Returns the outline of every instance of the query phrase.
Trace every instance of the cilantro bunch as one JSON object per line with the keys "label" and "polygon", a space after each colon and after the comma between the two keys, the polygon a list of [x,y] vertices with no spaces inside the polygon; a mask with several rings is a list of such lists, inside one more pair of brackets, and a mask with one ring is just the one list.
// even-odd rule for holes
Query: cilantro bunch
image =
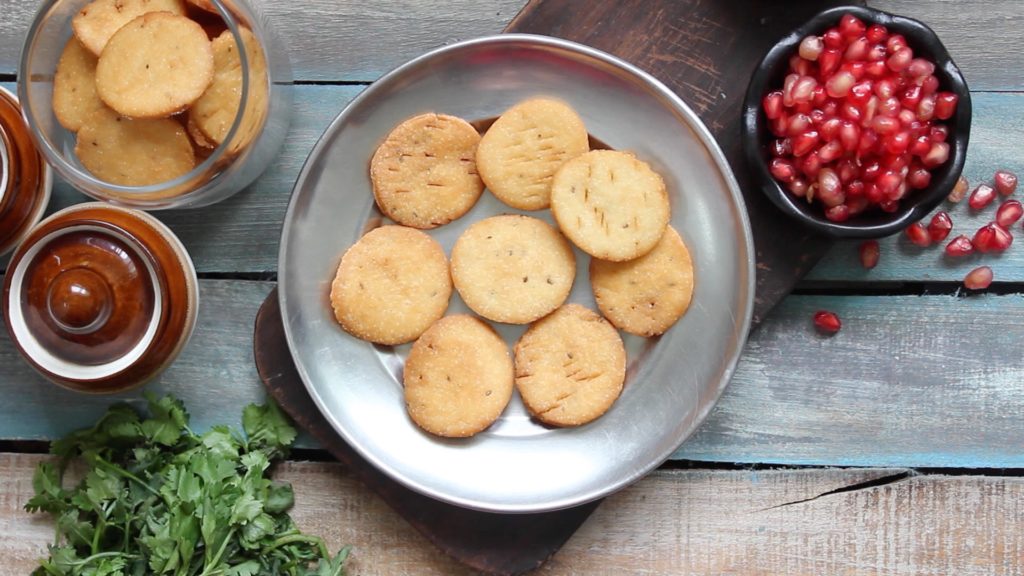
{"label": "cilantro bunch", "polygon": [[[342,576],[347,548],[332,557],[321,538],[300,533],[286,512],[295,500],[290,484],[270,481],[266,476],[272,460],[284,456],[297,434],[276,405],[248,405],[243,412],[244,437],[221,425],[199,436],[189,429],[189,417],[182,403],[170,395],[159,399],[147,394],[150,416],[143,418],[127,404],[113,405],[94,427],[76,432],[52,444],[51,451],[60,458],[58,464],[40,463],[33,477],[35,496],[25,505],[29,512],[45,511],[56,517],[56,540],[34,576],[130,576],[148,574],[180,576],[254,576],[259,575]],[[73,489],[62,488],[62,477],[70,461],[80,456],[88,468],[82,480]]]}

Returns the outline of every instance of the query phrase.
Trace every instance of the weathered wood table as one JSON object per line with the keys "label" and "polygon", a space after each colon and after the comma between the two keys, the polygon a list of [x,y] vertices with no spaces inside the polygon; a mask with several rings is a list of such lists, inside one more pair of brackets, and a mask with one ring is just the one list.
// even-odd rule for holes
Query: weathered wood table
{"label": "weathered wood table", "polygon": [[[855,243],[840,243],[752,335],[731,385],[706,423],[659,471],[608,499],[541,572],[589,574],[1024,574],[1024,249],[1018,246],[989,261],[997,280],[986,294],[963,295],[960,282],[976,261],[947,262],[937,249],[920,250],[898,237],[882,241],[881,264],[870,272],[857,265]],[[257,307],[274,285],[279,231],[294,179],[314,142],[333,116],[369,83],[395,65],[443,43],[499,32],[521,7],[523,0],[297,0],[264,3],[290,48],[297,82],[292,130],[280,157],[254,186],[227,201],[200,211],[158,213],[184,240],[200,274],[202,299],[198,329],[181,357],[150,389],[173,392],[187,403],[199,430],[240,413],[242,405],[264,397],[252,358],[252,326]],[[988,178],[1000,166],[1024,173],[1024,6],[1014,0],[880,0],[869,4],[920,18],[936,28],[974,89],[974,125],[965,174],[974,183]],[[92,422],[113,399],[72,394],[43,381],[18,357],[3,331],[0,346],[0,574],[27,574],[52,537],[48,519],[23,513],[35,464],[45,457],[45,441]],[[466,572],[429,544],[342,467],[329,461],[308,438],[304,449],[276,472],[296,486],[298,524],[325,537],[334,549],[347,542],[356,547],[351,563],[354,574],[453,574]],[[37,2],[0,0],[0,82],[13,88],[21,43]],[[835,311],[846,321],[840,335],[823,339],[811,329],[811,314],[821,307]],[[960,205],[950,209],[958,231],[970,234],[988,220]],[[62,183],[55,190],[51,211],[86,199]],[[117,397],[137,403],[140,392]]]}

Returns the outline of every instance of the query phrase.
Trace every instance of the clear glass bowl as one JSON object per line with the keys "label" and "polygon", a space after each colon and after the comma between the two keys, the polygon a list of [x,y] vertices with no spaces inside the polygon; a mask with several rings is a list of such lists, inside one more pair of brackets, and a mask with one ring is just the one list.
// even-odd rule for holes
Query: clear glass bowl
{"label": "clear glass bowl", "polygon": [[[238,111],[222,143],[203,157],[197,157],[196,165],[190,172],[172,180],[147,186],[125,186],[101,180],[87,170],[75,154],[76,135],[58,123],[52,104],[55,71],[64,46],[72,36],[72,19],[90,0],[45,0],[41,5],[25,39],[20,61],[18,92],[25,117],[37,146],[59,175],[88,196],[120,205],[149,210],[200,207],[220,201],[248,186],[267,168],[278,153],[288,131],[290,119],[292,74],[287,52],[258,5],[241,0],[203,0],[210,8],[215,10],[234,38],[236,46],[242,46],[240,28],[250,29],[262,50],[267,69],[266,78],[257,78],[243,50],[239,50],[242,82]],[[266,107],[249,111],[256,80],[266,83]],[[265,114],[253,131],[245,112]],[[200,10],[189,3],[189,10]]]}

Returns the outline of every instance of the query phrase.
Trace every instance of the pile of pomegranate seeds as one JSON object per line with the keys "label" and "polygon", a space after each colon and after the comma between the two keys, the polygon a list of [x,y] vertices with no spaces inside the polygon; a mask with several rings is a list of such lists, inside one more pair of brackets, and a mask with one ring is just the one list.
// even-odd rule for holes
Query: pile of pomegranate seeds
{"label": "pile of pomegranate seeds", "polygon": [[791,56],[783,87],[764,96],[762,106],[774,139],[769,146],[772,159],[769,164],[771,175],[796,196],[822,203],[828,220],[843,221],[873,207],[892,212],[911,190],[928,187],[932,169],[946,162],[950,155],[949,128],[934,121],[948,119],[954,115],[959,96],[951,92],[940,91],[934,63],[916,56],[901,34],[891,34],[883,25],[868,25],[849,13],[821,36],[809,36],[800,43],[798,53]]}

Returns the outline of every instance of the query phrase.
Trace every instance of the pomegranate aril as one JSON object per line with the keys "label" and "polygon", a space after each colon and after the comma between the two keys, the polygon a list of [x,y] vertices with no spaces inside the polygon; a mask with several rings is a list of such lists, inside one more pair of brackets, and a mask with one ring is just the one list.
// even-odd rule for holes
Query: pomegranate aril
{"label": "pomegranate aril", "polygon": [[910,144],[908,150],[912,155],[920,157],[926,155],[931,148],[932,142],[930,138],[925,134],[914,139]]}
{"label": "pomegranate aril", "polygon": [[906,131],[901,131],[887,137],[883,142],[884,149],[890,154],[899,155],[907,151],[910,143],[910,133]]}
{"label": "pomegranate aril", "polygon": [[879,207],[883,212],[892,213],[896,212],[899,207],[898,201],[892,200],[886,200],[879,203]]}
{"label": "pomegranate aril", "polygon": [[841,144],[837,140],[823,145],[818,149],[818,155],[822,162],[829,163],[837,159],[842,156],[843,152]]}
{"label": "pomegranate aril", "polygon": [[854,39],[864,34],[866,27],[863,21],[851,14],[845,14],[840,20],[838,27],[840,34],[846,39]]}
{"label": "pomegranate aril", "polygon": [[901,126],[900,121],[895,118],[887,116],[876,116],[872,122],[872,127],[879,135],[884,135],[893,133],[899,130]]}
{"label": "pomegranate aril", "polygon": [[845,193],[843,192],[841,180],[833,169],[829,168],[822,168],[819,173],[818,178],[818,192],[819,198],[824,205],[830,208],[840,205],[845,201]]}
{"label": "pomegranate aril", "polygon": [[798,78],[793,87],[792,98],[795,103],[804,102],[811,102],[814,88],[817,87],[817,80],[810,76],[806,75],[803,75]]}
{"label": "pomegranate aril", "polygon": [[854,180],[845,185],[844,189],[847,197],[847,203],[853,197],[861,197],[864,195],[865,187],[864,183],[859,180]]}
{"label": "pomegranate aril", "polygon": [[863,36],[852,41],[847,47],[843,56],[846,61],[859,61],[866,60],[867,58],[870,47],[869,41]]}
{"label": "pomegranate aril", "polygon": [[1001,252],[1007,249],[1012,243],[1013,237],[1006,229],[994,222],[991,222],[978,230],[972,240],[972,244],[976,250],[983,253],[992,252]]}
{"label": "pomegranate aril", "polygon": [[936,100],[934,96],[929,95],[922,97],[918,105],[917,112],[917,119],[923,122],[929,121],[933,118],[936,104]]}
{"label": "pomegranate aril", "polygon": [[939,125],[937,126],[932,126],[929,131],[929,138],[934,142],[945,142],[948,138],[948,127],[944,125]]}
{"label": "pomegranate aril", "polygon": [[802,113],[797,113],[790,117],[787,124],[786,131],[789,136],[796,136],[809,130],[813,127],[813,123],[809,115]]}
{"label": "pomegranate aril", "polygon": [[865,211],[869,207],[869,202],[866,197],[862,195],[853,197],[848,194],[847,199],[845,204],[848,208],[849,216],[852,217]]}
{"label": "pomegranate aril", "polygon": [[939,79],[933,75],[929,75],[919,82],[922,90],[922,95],[934,95],[938,91],[939,85]]}
{"label": "pomegranate aril", "polygon": [[906,40],[904,36],[900,34],[893,34],[887,39],[886,44],[887,51],[891,54],[902,48],[907,46]]}
{"label": "pomegranate aril", "polygon": [[885,60],[870,60],[873,56],[873,52],[869,51],[868,57],[869,59],[865,66],[865,75],[870,78],[879,79],[889,74],[889,71],[885,64]]}
{"label": "pomegranate aril", "polygon": [[916,109],[920,102],[921,96],[922,98],[920,86],[911,86],[903,91],[899,96],[900,102],[905,108]]}
{"label": "pomegranate aril", "polygon": [[865,196],[869,201],[873,203],[878,204],[884,201],[884,194],[882,190],[876,184],[872,183],[866,186],[865,191]]}
{"label": "pomegranate aril", "polygon": [[838,28],[830,28],[823,34],[822,39],[824,45],[828,48],[838,48],[845,45],[845,41]]}
{"label": "pomegranate aril", "polygon": [[822,310],[815,313],[813,317],[813,322],[818,329],[826,333],[833,334],[837,332],[841,329],[841,322],[838,316],[832,312]]}
{"label": "pomegranate aril", "polygon": [[875,147],[878,141],[878,135],[872,129],[867,129],[862,131],[857,150],[862,153],[867,153],[872,151]]}
{"label": "pomegranate aril", "polygon": [[1018,179],[1015,173],[1003,170],[995,172],[994,179],[994,186],[996,191],[1005,196],[1013,194],[1017,186]]}
{"label": "pomegranate aril", "polygon": [[803,156],[815,148],[819,142],[819,135],[817,131],[811,130],[796,134],[792,139],[793,156],[798,157]]}
{"label": "pomegranate aril", "polygon": [[907,69],[913,59],[913,53],[911,49],[907,47],[901,47],[890,55],[886,62],[887,67],[894,72],[901,72]]}
{"label": "pomegranate aril", "polygon": [[882,172],[878,178],[877,183],[882,192],[886,194],[894,192],[902,181],[901,175],[891,170],[887,170]]}
{"label": "pomegranate aril", "polygon": [[861,176],[864,181],[875,181],[882,172],[880,163],[876,160],[872,160],[862,166]]}
{"label": "pomegranate aril", "polygon": [[769,93],[764,97],[762,105],[765,112],[765,117],[770,120],[774,120],[780,117],[783,111],[783,95],[781,91],[774,91]]}
{"label": "pomegranate aril", "polygon": [[935,117],[941,120],[949,119],[954,114],[959,98],[957,94],[949,92],[939,92],[936,97],[935,113]]}
{"label": "pomegranate aril", "polygon": [[769,146],[769,153],[774,157],[784,157],[792,154],[792,144],[789,138],[774,139]]}
{"label": "pomegranate aril", "polygon": [[840,66],[842,58],[842,54],[838,48],[834,47],[830,48],[826,48],[820,55],[817,61],[819,69],[819,77],[823,80],[830,77]]}
{"label": "pomegranate aril", "polygon": [[970,271],[964,278],[964,285],[967,289],[974,290],[980,290],[988,288],[991,284],[993,280],[993,272],[989,266],[980,266]]}
{"label": "pomegranate aril", "polygon": [[813,151],[805,156],[802,160],[800,167],[801,171],[810,179],[816,179],[822,167],[822,163],[816,151]]}
{"label": "pomegranate aril", "polygon": [[792,107],[794,103],[792,96],[794,87],[797,81],[800,77],[800,75],[796,73],[789,73],[784,79],[782,92],[783,100],[783,105],[786,107]]}
{"label": "pomegranate aril", "polygon": [[946,239],[953,227],[953,223],[948,213],[944,211],[940,211],[932,217],[927,229],[931,241],[937,243]]}
{"label": "pomegranate aril", "polygon": [[849,121],[840,121],[840,125],[838,131],[839,141],[844,149],[851,152],[856,150],[861,136],[861,131],[859,126]]}
{"label": "pomegranate aril", "polygon": [[815,61],[824,49],[824,43],[821,37],[810,35],[803,39],[799,46],[798,53],[800,57],[810,61]]}
{"label": "pomegranate aril", "polygon": [[840,204],[830,208],[825,211],[825,216],[829,221],[836,222],[842,222],[848,220],[850,216],[850,210],[848,206],[844,204]]}
{"label": "pomegranate aril", "polygon": [[965,177],[961,175],[958,179],[953,188],[947,197],[947,200],[953,203],[958,203],[963,200],[969,187],[969,183]]}
{"label": "pomegranate aril", "polygon": [[986,184],[980,184],[971,194],[968,200],[969,206],[973,209],[978,210],[982,209],[992,203],[996,196],[995,190]]}
{"label": "pomegranate aril", "polygon": [[792,181],[787,184],[787,187],[796,197],[805,198],[809,185],[806,179],[798,176],[793,179]]}
{"label": "pomegranate aril", "polygon": [[909,76],[916,78],[924,78],[930,75],[932,75],[935,69],[935,65],[924,58],[915,58],[910,63],[906,70]]}
{"label": "pomegranate aril", "polygon": [[825,141],[831,141],[837,138],[840,129],[845,121],[839,118],[833,116],[824,121],[819,127],[819,131],[821,138]]}
{"label": "pomegranate aril", "polygon": [[886,27],[878,24],[873,24],[867,28],[865,35],[871,43],[884,43],[888,38],[888,31]]}
{"label": "pomegranate aril", "polygon": [[851,101],[860,103],[865,102],[873,96],[873,88],[871,80],[861,80],[853,85],[850,90],[848,97]]}
{"label": "pomegranate aril", "polygon": [[914,167],[907,173],[907,185],[914,189],[924,189],[930,184],[931,174],[928,170],[922,167]]}
{"label": "pomegranate aril", "polygon": [[849,94],[850,90],[857,81],[853,73],[844,70],[839,72],[832,76],[826,81],[825,86],[827,94],[833,98],[844,98]]}
{"label": "pomegranate aril", "polygon": [[965,235],[959,235],[948,244],[945,249],[945,254],[946,254],[952,257],[961,257],[974,253],[974,247],[970,238]]}
{"label": "pomegranate aril", "polygon": [[795,166],[788,160],[780,158],[773,158],[769,164],[769,171],[775,179],[785,183],[790,182],[796,177],[797,173]]}
{"label": "pomegranate aril", "polygon": [[905,228],[905,233],[911,243],[921,247],[925,247],[929,246],[931,242],[931,238],[928,231],[921,222],[916,222]]}
{"label": "pomegranate aril", "polygon": [[892,79],[884,78],[874,83],[874,93],[881,98],[886,99],[895,96],[896,91],[895,84]]}
{"label": "pomegranate aril", "polygon": [[946,162],[949,156],[949,144],[945,142],[934,142],[928,152],[921,158],[922,163],[929,168],[934,168]]}
{"label": "pomegranate aril", "polygon": [[1024,206],[1020,201],[1013,199],[1005,201],[998,209],[996,213],[996,222],[1001,226],[1008,229],[1024,215]]}
{"label": "pomegranate aril", "polygon": [[857,176],[859,169],[855,161],[850,158],[844,158],[836,163],[836,171],[843,183],[847,182],[853,179]]}
{"label": "pomegranate aril", "polygon": [[880,98],[878,105],[877,112],[879,115],[899,118],[902,123],[903,120],[900,116],[902,109],[898,99],[894,97],[887,97],[885,98]]}
{"label": "pomegranate aril", "polygon": [[867,269],[872,269],[877,265],[879,258],[879,243],[875,240],[867,240],[860,244],[859,251],[860,261],[863,267]]}

